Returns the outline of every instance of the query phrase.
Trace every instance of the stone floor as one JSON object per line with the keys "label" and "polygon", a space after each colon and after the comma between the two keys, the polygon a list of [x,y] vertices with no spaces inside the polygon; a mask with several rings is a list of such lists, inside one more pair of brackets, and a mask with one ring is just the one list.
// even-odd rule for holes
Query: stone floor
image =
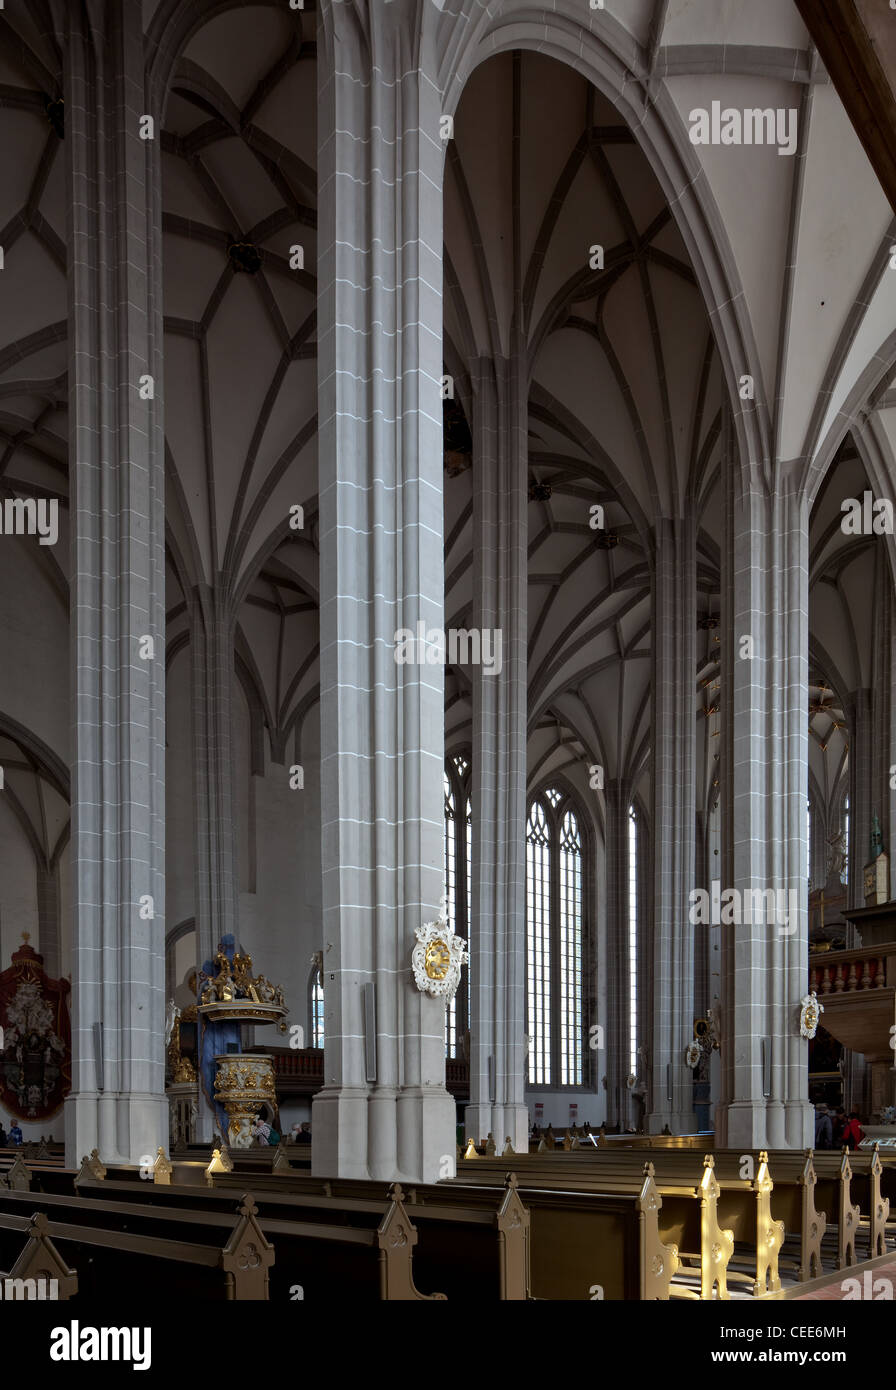
{"label": "stone floor", "polygon": [[[884,1300],[892,1300],[896,1286],[896,1260],[890,1263],[878,1265],[872,1269],[859,1267],[854,1270],[839,1270],[837,1278],[824,1287],[796,1297],[793,1301],[843,1301],[850,1293],[854,1299],[856,1294],[855,1283],[849,1284],[850,1280],[859,1280],[860,1296],[863,1301]],[[882,1288],[880,1281],[886,1281]]]}

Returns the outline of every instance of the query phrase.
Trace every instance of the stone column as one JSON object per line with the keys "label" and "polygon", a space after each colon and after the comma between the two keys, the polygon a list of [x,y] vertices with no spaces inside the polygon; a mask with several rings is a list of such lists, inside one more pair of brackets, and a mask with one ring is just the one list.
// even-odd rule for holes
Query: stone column
{"label": "stone column", "polygon": [[529,1121],[524,1099],[526,896],[527,608],[527,384],[524,355],[520,350],[510,359],[478,361],[473,367],[473,481],[474,629],[494,633],[492,652],[501,651],[501,667],[480,665],[473,675],[472,818],[473,822],[470,1100],[465,1116],[467,1137],[479,1141],[491,1132],[500,1148],[508,1136],[517,1152],[527,1152]]}
{"label": "stone column", "polygon": [[[69,393],[72,529],[72,729],[73,1069],[65,1116],[67,1163],[71,1165],[96,1146],[105,1162],[136,1161],[168,1140],[168,1111],[164,1091],[164,455],[162,410],[159,113],[146,106],[140,0],[116,4],[66,7],[65,107],[69,221]],[[141,116],[154,115],[156,139],[141,139]],[[104,1029],[99,1047],[93,1026]]]}
{"label": "stone column", "polygon": [[[721,1143],[734,1147],[805,1147],[813,1142],[813,1116],[808,1101],[807,1044],[798,1034],[799,1001],[808,988],[808,926],[806,876],[808,617],[808,509],[793,480],[798,470],[779,463],[776,492],[769,496],[761,471],[738,464],[728,426],[724,451],[726,536],[723,554],[723,817],[722,890],[737,889],[740,924],[721,924],[723,985],[722,1014],[722,1091],[716,1127]],[[748,923],[744,894],[754,889]],[[756,889],[767,897],[757,913]],[[767,896],[771,890],[779,901],[772,909]]]}
{"label": "stone column", "polygon": [[318,1174],[433,1181],[454,1166],[455,1105],[445,1088],[444,1002],[417,991],[409,965],[417,926],[437,917],[443,886],[444,670],[442,664],[398,664],[396,633],[442,630],[444,586],[441,411],[442,152],[438,87],[422,62],[415,36],[420,17],[412,0],[391,0],[364,35],[353,6],[322,6],[319,28],[319,456],[320,460],[322,897],[325,1005],[324,1087],[313,1100],[314,1170]]}
{"label": "stone column", "polygon": [[605,784],[607,916],[607,988],[606,1053],[598,1052],[598,1066],[605,1060],[606,1071],[607,1123],[625,1128],[632,1122],[633,1104],[626,1087],[626,1079],[630,1072],[630,980],[629,957],[629,810],[632,790],[626,778],[608,778]]}
{"label": "stone column", "polygon": [[[235,623],[227,600],[218,589],[204,584],[195,586],[191,606],[191,697],[193,728],[193,778],[195,805],[195,891],[196,957],[198,965],[213,958],[220,938],[229,933],[239,942],[239,894],[236,821],[233,788],[236,760],[232,716]],[[197,1140],[211,1141],[217,1128],[215,1115],[200,1084]]]}
{"label": "stone column", "polygon": [[646,1132],[661,1133],[667,1124],[673,1133],[692,1132],[696,1123],[693,1105],[693,1074],[685,1061],[685,1050],[692,1037],[694,1009],[694,927],[690,921],[689,898],[695,884],[696,537],[691,518],[660,518],[657,523],[653,587],[652,658],[653,801],[651,818],[654,903],[651,934],[653,1003],[651,1036],[651,1084],[647,1099]]}
{"label": "stone column", "polygon": [[[873,714],[874,690],[867,688],[861,688],[848,693],[844,700],[849,744],[848,781],[849,785],[849,849],[848,898],[850,908],[864,906],[864,866],[869,858],[873,806],[874,748],[875,731]],[[860,945],[854,928],[848,927],[848,945]],[[883,820],[881,808],[877,811]]]}
{"label": "stone column", "polygon": [[233,738],[232,707],[234,660],[234,619],[219,591],[202,584],[194,589],[191,620],[191,678],[193,729],[194,786],[196,813],[196,901],[197,963],[211,958],[223,934],[237,935],[239,902],[233,782],[236,757]]}

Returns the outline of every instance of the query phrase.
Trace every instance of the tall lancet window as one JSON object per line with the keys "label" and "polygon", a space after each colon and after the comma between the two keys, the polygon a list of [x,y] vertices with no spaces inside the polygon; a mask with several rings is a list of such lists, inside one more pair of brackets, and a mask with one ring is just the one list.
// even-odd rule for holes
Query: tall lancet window
{"label": "tall lancet window", "polygon": [[548,787],[531,802],[526,831],[527,867],[527,992],[528,1080],[531,1085],[581,1086],[584,1080],[583,1041],[584,1028],[583,965],[585,926],[582,822],[568,795]]}
{"label": "tall lancet window", "polygon": [[[470,762],[464,754],[456,754],[448,759],[444,775],[445,825],[444,834],[445,882],[445,912],[449,927],[470,945],[470,900],[472,869],[472,820],[469,793]],[[463,1037],[468,1024],[468,994],[467,973],[465,969],[458,992],[448,1003],[446,1010],[446,1056],[455,1059],[463,1055]]]}
{"label": "tall lancet window", "polygon": [[324,1048],[324,994],[321,975],[321,964],[315,959],[309,981],[309,1016],[311,1027],[310,1047],[315,1048]]}
{"label": "tall lancet window", "polygon": [[551,992],[550,901],[551,897],[550,826],[545,807],[540,801],[534,801],[530,809],[527,830],[527,1001],[529,1042],[528,1059],[528,1079],[532,1084],[548,1084],[551,1080]]}
{"label": "tall lancet window", "polygon": [[568,808],[563,817],[559,844],[560,898],[560,984],[561,1006],[560,1020],[561,1032],[560,1080],[562,1085],[582,1085],[582,853],[578,822],[573,810]]}

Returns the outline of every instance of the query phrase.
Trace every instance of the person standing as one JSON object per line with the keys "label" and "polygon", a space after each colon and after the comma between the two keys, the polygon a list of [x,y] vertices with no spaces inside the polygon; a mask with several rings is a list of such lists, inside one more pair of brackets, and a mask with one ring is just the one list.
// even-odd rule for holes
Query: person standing
{"label": "person standing", "polygon": [[832,1146],[832,1130],[831,1119],[826,1105],[821,1103],[816,1107],[815,1130],[815,1150],[829,1150]]}
{"label": "person standing", "polygon": [[835,1149],[841,1149],[844,1141],[843,1137],[847,1124],[847,1117],[844,1107],[841,1105],[836,1107],[833,1117],[833,1129],[832,1144]]}
{"label": "person standing", "polygon": [[852,1150],[857,1149],[864,1138],[864,1132],[859,1122],[858,1114],[854,1111],[850,1115],[845,1127],[843,1134],[842,1142],[848,1149]]}
{"label": "person standing", "polygon": [[17,1147],[22,1145],[23,1141],[23,1135],[17,1120],[14,1120],[9,1132],[8,1139],[9,1145]]}

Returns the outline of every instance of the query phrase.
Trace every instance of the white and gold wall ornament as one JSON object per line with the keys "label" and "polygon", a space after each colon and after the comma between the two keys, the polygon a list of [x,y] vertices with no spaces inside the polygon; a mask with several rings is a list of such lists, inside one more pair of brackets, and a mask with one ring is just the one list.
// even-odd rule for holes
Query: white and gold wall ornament
{"label": "white and gold wall ornament", "polygon": [[814,1039],[820,1020],[820,1014],[825,1010],[818,1000],[815,991],[801,997],[801,1008],[799,1018],[801,1036],[808,1039]]}
{"label": "white and gold wall ornament", "polygon": [[461,967],[469,961],[466,943],[452,932],[446,920],[440,919],[417,928],[415,934],[417,943],[413,948],[411,962],[417,988],[435,997],[453,998],[460,982]]}

